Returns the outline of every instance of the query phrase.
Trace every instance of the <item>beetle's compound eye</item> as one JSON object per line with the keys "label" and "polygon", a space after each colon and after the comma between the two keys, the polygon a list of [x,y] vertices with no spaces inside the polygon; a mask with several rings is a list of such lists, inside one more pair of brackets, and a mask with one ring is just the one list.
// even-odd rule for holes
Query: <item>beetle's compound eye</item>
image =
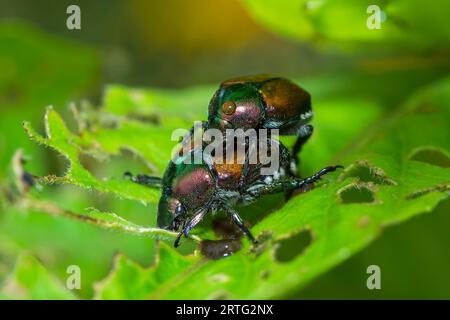
{"label": "beetle's compound eye", "polygon": [[168,208],[169,212],[174,216],[172,217],[176,217],[185,213],[185,208],[181,202],[177,199],[173,198],[170,198],[168,202]]}
{"label": "beetle's compound eye", "polygon": [[177,206],[176,204],[175,213],[175,217],[182,216],[186,211],[184,207],[181,202],[178,202]]}
{"label": "beetle's compound eye", "polygon": [[236,104],[232,101],[227,101],[222,104],[222,112],[226,115],[233,115],[236,110]]}

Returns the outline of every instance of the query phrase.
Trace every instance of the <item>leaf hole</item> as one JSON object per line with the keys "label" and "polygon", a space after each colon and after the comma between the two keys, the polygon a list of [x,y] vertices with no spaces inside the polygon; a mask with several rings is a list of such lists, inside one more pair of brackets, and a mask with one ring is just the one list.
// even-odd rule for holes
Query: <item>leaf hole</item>
{"label": "leaf hole", "polygon": [[283,263],[288,262],[293,260],[305,251],[307,247],[312,243],[313,237],[312,232],[308,229],[304,229],[298,233],[284,240],[277,242],[276,246],[275,257],[277,261]]}
{"label": "leaf hole", "polygon": [[375,203],[375,197],[374,193],[367,184],[353,184],[343,188],[338,191],[338,195],[341,203],[345,204],[356,203]]}
{"label": "leaf hole", "polygon": [[411,160],[417,161],[429,164],[435,166],[446,168],[450,168],[450,157],[445,153],[441,150],[436,148],[426,147],[428,148],[422,148],[415,151],[409,158]]}
{"label": "leaf hole", "polygon": [[371,182],[375,184],[390,185],[395,185],[396,183],[392,180],[386,177],[385,173],[381,169],[371,165],[365,161],[359,161],[349,166],[342,176],[344,179],[348,177],[353,177],[357,178],[358,182]]}
{"label": "leaf hole", "polygon": [[260,273],[260,278],[264,280],[268,279],[270,277],[271,273],[271,271],[269,270],[265,270]]}

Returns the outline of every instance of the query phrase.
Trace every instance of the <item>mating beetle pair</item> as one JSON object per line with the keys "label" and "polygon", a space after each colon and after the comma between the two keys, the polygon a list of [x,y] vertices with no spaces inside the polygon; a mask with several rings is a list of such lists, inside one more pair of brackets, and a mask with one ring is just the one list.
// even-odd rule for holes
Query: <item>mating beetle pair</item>
{"label": "mating beetle pair", "polygon": [[[325,174],[333,171],[340,166],[325,167],[312,176],[302,179],[296,176],[297,155],[303,145],[312,134],[312,126],[308,124],[312,116],[310,97],[308,93],[287,79],[265,75],[259,75],[233,79],[223,82],[214,95],[209,105],[208,121],[203,123],[203,129],[215,128],[223,132],[227,129],[279,129],[280,135],[295,135],[297,138],[291,154],[281,142],[270,137],[266,138],[269,148],[276,146],[278,150],[279,167],[269,175],[262,175],[260,169],[265,166],[262,162],[249,163],[249,159],[255,150],[246,143],[244,155],[237,155],[232,162],[223,163],[213,155],[204,155],[204,145],[193,147],[175,161],[170,161],[162,179],[143,175],[134,177],[127,173],[132,180],[145,185],[162,185],[162,195],[159,202],[157,223],[160,228],[178,231],[182,227],[173,246],[178,247],[181,235],[188,236],[190,231],[210,212],[225,211],[232,220],[248,237],[254,243],[257,242],[245,225],[238,213],[233,207],[239,204],[249,204],[264,194],[287,192],[312,184]],[[200,154],[201,161],[196,163],[186,163],[185,159]],[[228,141],[224,138],[222,147],[226,150]]]}

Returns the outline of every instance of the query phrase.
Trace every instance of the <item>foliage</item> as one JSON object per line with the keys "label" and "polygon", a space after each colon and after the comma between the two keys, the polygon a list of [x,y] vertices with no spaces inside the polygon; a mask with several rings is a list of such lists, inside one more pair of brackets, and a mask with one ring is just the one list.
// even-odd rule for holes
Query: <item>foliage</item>
{"label": "foliage", "polygon": [[[96,52],[73,43],[61,41],[26,26],[8,23],[0,25],[0,65],[3,71],[0,81],[2,111],[0,136],[1,178],[6,174],[6,164],[20,145],[25,153],[16,152],[9,173],[12,179],[0,183],[0,279],[5,273],[17,252],[21,252],[13,272],[1,282],[0,293],[1,298],[62,299],[93,297],[105,299],[191,298],[279,298],[291,296],[338,264],[345,263],[375,240],[387,226],[403,222],[422,213],[428,212],[447,199],[450,186],[450,138],[448,130],[450,115],[450,80],[447,76],[422,89],[417,88],[447,73],[449,33],[445,0],[428,7],[416,1],[371,1],[355,0],[346,2],[289,0],[281,2],[245,0],[244,4],[255,18],[270,29],[298,41],[326,45],[343,45],[352,53],[373,49],[383,52],[380,59],[354,63],[341,71],[294,79],[312,93],[315,133],[301,153],[301,173],[307,175],[328,164],[344,164],[345,170],[328,176],[312,190],[283,203],[280,198],[266,198],[249,207],[238,208],[261,243],[254,248],[244,239],[242,249],[230,257],[219,260],[207,260],[194,248],[201,239],[215,238],[208,218],[177,251],[171,245],[176,234],[155,228],[156,210],[160,190],[137,185],[122,178],[124,170],[161,176],[176,142],[170,138],[174,129],[191,127],[193,121],[205,119],[208,102],[216,86],[204,86],[174,90],[108,85],[99,109],[86,104],[71,107],[72,117],[58,106],[77,96],[93,82],[97,64]],[[77,294],[62,287],[67,263],[78,263],[84,271],[82,290]],[[368,4],[379,4],[386,18],[380,31],[365,28]],[[411,241],[414,250],[432,251],[433,241]],[[44,129],[35,119],[47,104],[54,104],[45,112]],[[111,271],[108,259],[118,250]],[[19,131],[21,120],[31,120],[23,124],[26,134]],[[92,283],[102,278],[93,291]],[[153,239],[158,239],[155,253]],[[25,140],[27,135],[36,146]],[[293,139],[282,139],[289,145]],[[393,50],[397,58],[388,55]],[[34,185],[28,181],[31,173]]]}
{"label": "foliage", "polygon": [[[442,48],[447,48],[450,38],[449,23],[445,13],[449,10],[449,2],[444,0],[435,1],[431,6],[417,0],[402,0],[396,1],[374,0],[352,0],[343,2],[327,0],[289,0],[281,2],[274,0],[244,0],[243,2],[255,18],[269,28],[276,32],[301,41],[310,41],[320,44],[355,45],[361,47],[374,48],[370,45],[377,45],[377,50],[383,50],[381,44],[390,45],[390,50],[409,48],[421,49]],[[368,11],[369,6],[377,5],[381,12],[381,29],[373,30],[366,27],[368,17],[374,14],[374,11]]]}
{"label": "foliage", "polygon": [[[431,211],[438,202],[446,198],[449,187],[450,173],[447,168],[449,139],[441,134],[449,124],[450,81],[446,80],[418,94],[388,116],[381,116],[376,105],[354,101],[317,104],[317,134],[310,144],[318,151],[304,154],[305,168],[315,168],[338,161],[346,166],[345,172],[326,179],[326,183],[311,191],[293,198],[280,209],[260,219],[251,230],[262,242],[254,249],[246,241],[242,250],[228,258],[217,261],[207,261],[197,253],[185,257],[164,243],[160,243],[155,267],[143,269],[123,256],[118,257],[112,273],[97,289],[97,296],[103,298],[266,298],[279,297],[296,288],[301,287],[320,274],[346,259],[372,241],[384,226],[405,220],[416,214]],[[90,111],[81,118],[86,121],[80,134],[72,134],[54,110],[48,109],[46,116],[46,137],[40,136],[25,122],[25,128],[32,139],[57,151],[70,161],[69,170],[61,177],[47,176],[36,179],[40,184],[63,183],[115,194],[121,197],[150,203],[157,201],[157,192],[124,180],[97,180],[81,165],[78,158],[80,153],[97,154],[115,152],[127,145],[142,157],[155,147],[150,139],[142,146],[142,139],[130,137],[126,139],[130,126],[151,127],[165,126],[169,130],[171,116],[166,114],[166,124],[143,123],[130,118],[128,112],[113,119],[115,126],[103,128],[106,122],[98,119],[112,116],[105,111],[100,111],[95,121],[90,122]],[[301,251],[295,250],[295,243],[285,242],[305,232],[310,234],[312,242]],[[130,223],[115,215],[95,213],[97,219],[111,219],[124,230],[130,227]],[[118,131],[122,139],[115,139],[112,133],[106,147],[101,130]],[[299,255],[286,258],[277,256],[287,245]],[[433,129],[420,132],[416,129],[425,123],[433,123]],[[161,239],[174,236],[165,236],[156,230],[148,235]],[[162,144],[157,147],[168,155],[172,146]],[[357,121],[347,116],[365,110]],[[327,120],[327,110],[333,110],[333,117]],[[430,156],[429,152],[438,153],[437,160]],[[334,146],[328,147],[327,141],[334,141]],[[128,94],[135,97],[136,92],[132,90]],[[91,212],[82,217],[92,218]],[[107,96],[105,100],[111,102],[111,98]],[[340,128],[335,128],[337,120]],[[151,159],[143,158],[151,163]]]}
{"label": "foliage", "polygon": [[[252,248],[247,244],[241,252],[221,261],[207,261],[199,256],[193,257],[183,257],[165,244],[161,244],[156,266],[147,270],[142,270],[123,257],[117,258],[115,268],[109,278],[104,281],[97,294],[103,298],[205,298],[267,298],[280,297],[290,290],[303,285],[332,266],[346,259],[374,239],[385,226],[403,221],[418,213],[429,212],[440,201],[446,198],[449,189],[450,173],[445,164],[412,160],[417,152],[431,147],[428,142],[433,140],[432,147],[448,162],[448,137],[441,135],[448,124],[450,93],[450,82],[447,80],[437,86],[421,94],[387,119],[382,117],[371,128],[355,137],[353,142],[345,151],[345,155],[340,156],[347,168],[339,177],[312,191],[292,199],[281,209],[264,218],[253,227],[252,232],[258,236],[263,243],[257,248]],[[284,245],[282,240],[299,235],[304,229],[312,234],[312,243],[286,262],[277,261],[277,251]],[[434,129],[418,133],[416,128],[423,123],[434,123]],[[290,243],[290,250],[296,251],[296,243]]]}
{"label": "foliage", "polygon": [[27,254],[22,254],[18,259],[17,264],[14,271],[4,286],[1,294],[0,295],[1,298],[22,299],[55,299],[59,300],[66,299],[75,299],[76,297],[73,293],[65,288],[54,276],[50,275],[44,267],[33,257]]}

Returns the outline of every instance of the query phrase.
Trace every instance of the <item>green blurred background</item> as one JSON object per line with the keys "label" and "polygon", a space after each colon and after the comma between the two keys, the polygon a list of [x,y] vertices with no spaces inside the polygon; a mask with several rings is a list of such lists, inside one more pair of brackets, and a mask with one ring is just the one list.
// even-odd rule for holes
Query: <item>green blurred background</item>
{"label": "green blurred background", "polygon": [[[332,97],[363,97],[381,105],[386,111],[392,109],[421,87],[449,73],[450,27],[442,16],[450,11],[445,1],[439,1],[431,8],[422,8],[419,1],[398,1],[386,16],[400,32],[385,30],[378,34],[363,27],[367,16],[365,9],[372,2],[384,6],[388,1],[349,1],[350,5],[323,5],[328,1],[287,1],[281,6],[275,1],[239,1],[235,0],[155,1],[134,0],[126,1],[7,1],[0,0],[0,187],[6,189],[10,161],[15,150],[22,148],[26,154],[31,156],[27,169],[37,175],[63,172],[65,163],[53,153],[29,142],[21,126],[23,120],[31,121],[39,130],[45,106],[52,105],[63,114],[68,114],[68,105],[72,102],[81,103],[86,100],[98,106],[105,85],[115,83],[132,86],[175,88],[208,84],[216,85],[225,79],[239,75],[259,73],[271,73],[297,79],[303,79],[327,89],[311,94]],[[450,218],[448,201],[439,205],[434,213],[420,216],[400,226],[391,227],[367,249],[353,257],[290,298],[450,298]],[[25,212],[2,204],[0,215],[0,281],[5,279],[13,267],[19,252],[28,251],[61,279],[65,279],[67,265],[78,264],[84,271],[80,297],[89,298],[93,295],[92,284],[106,276],[114,254],[119,250],[144,265],[152,264],[154,240],[113,233],[37,212]],[[149,208],[134,202],[90,194],[71,187],[52,187],[44,189],[42,196],[81,211],[88,206],[127,212],[133,221],[144,224],[152,224]],[[125,155],[106,166],[88,162],[89,168],[104,175],[130,168],[146,170],[143,166],[132,161],[131,156]],[[371,264],[379,264],[383,271],[383,289],[378,291],[367,290],[365,269]],[[66,7],[75,3],[81,7],[81,30],[67,30],[66,25]],[[297,11],[307,10],[309,24],[295,25],[289,21]],[[290,11],[288,4],[298,5]],[[87,250],[95,244],[96,250]]]}

